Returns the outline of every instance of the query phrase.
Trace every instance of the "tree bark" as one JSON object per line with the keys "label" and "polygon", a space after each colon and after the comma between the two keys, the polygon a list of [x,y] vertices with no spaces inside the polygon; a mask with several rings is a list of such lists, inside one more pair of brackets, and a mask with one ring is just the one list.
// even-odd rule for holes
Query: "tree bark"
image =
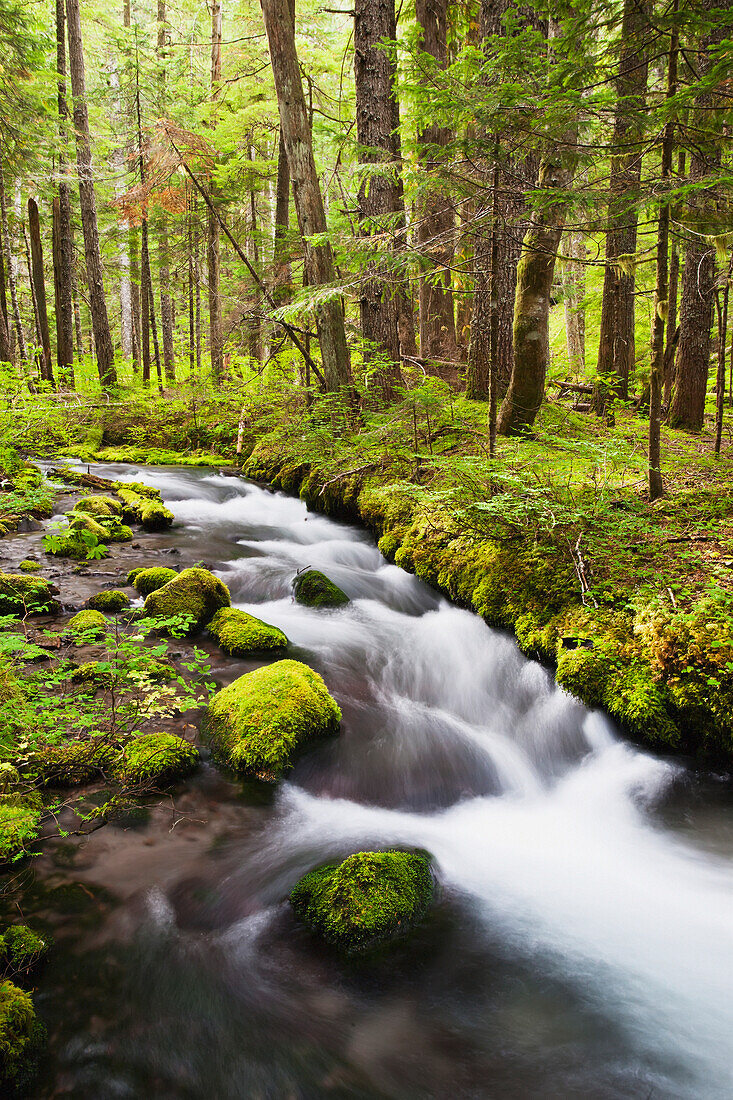
{"label": "tree bark", "polygon": [[7,200],[2,159],[0,156],[0,216],[3,242],[3,250],[7,267],[7,275],[10,292],[12,311],[19,355],[22,364],[28,360],[25,338],[22,327],[17,292],[17,284],[10,243],[10,235],[7,212]]}
{"label": "tree bark", "polygon": [[[677,348],[675,383],[669,415],[670,426],[697,432],[703,427],[711,347],[711,332],[715,286],[715,248],[704,238],[725,232],[729,224],[725,217],[721,218],[715,194],[698,191],[689,194],[690,230],[686,244],[680,308],[680,330]],[[704,88],[696,97],[693,118],[695,132],[690,164],[690,183],[699,183],[720,167],[722,128],[712,93]],[[700,80],[706,78],[712,66],[712,51],[722,42],[726,32],[722,25],[716,23],[702,41],[697,67]],[[707,13],[716,7],[716,0],[705,0],[703,7]]]}
{"label": "tree bark", "polygon": [[39,213],[37,204],[33,198],[28,198],[28,217],[31,257],[31,275],[37,310],[43,360],[42,378],[54,385],[45,283]]}
{"label": "tree bark", "polygon": [[[429,271],[420,278],[420,353],[423,358],[455,361],[458,355],[450,267],[453,259],[455,221],[453,208],[444,192],[435,186],[427,195],[418,216],[417,245]],[[447,66],[447,0],[416,0],[416,18],[422,34],[422,51],[434,58],[440,68]],[[417,137],[422,150],[421,163],[426,174],[436,173],[440,164],[433,151],[450,142],[451,130],[437,125],[428,125]]]}
{"label": "tree bark", "polygon": [[[556,257],[565,218],[565,202],[554,202],[535,212],[523,243],[517,274],[514,321],[514,364],[510,383],[499,413],[497,432],[504,435],[517,434],[532,426],[543,399],[549,348],[549,318],[550,296]],[[537,186],[538,190],[556,192],[560,198],[569,191],[574,176],[575,158],[569,154],[565,160],[545,159],[540,167]]]}
{"label": "tree bark", "polygon": [[579,378],[585,370],[585,318],[586,270],[583,264],[586,254],[585,238],[582,233],[568,232],[565,236],[567,257],[562,274],[563,293],[566,328],[566,342],[569,367],[573,376]]}
{"label": "tree bark", "polygon": [[[305,247],[305,266],[310,287],[331,286],[335,281],[335,270],[330,243],[314,245],[311,241],[313,235],[326,233],[327,227],[324,206],[313,154],[312,139],[296,49],[294,32],[288,0],[261,0],[268,40],[279,109],[300,231]],[[316,321],[326,387],[330,392],[351,386],[350,358],[345,331],[343,305],[341,297],[332,296],[316,306]]]}
{"label": "tree bark", "polygon": [[623,255],[632,256],[636,253],[639,191],[642,160],[641,140],[644,129],[643,112],[647,86],[650,27],[646,0],[624,0],[621,33],[621,49],[618,74],[615,82],[617,99],[613,139],[614,154],[611,161],[606,250],[598,362],[599,383],[594,402],[597,413],[602,413],[608,393],[627,400],[629,379],[635,360],[635,278],[632,265],[625,270],[615,261]]}
{"label": "tree bark", "polygon": [[[218,221],[212,212],[208,210],[207,223],[207,258],[209,321],[209,338],[211,371],[214,381],[219,380],[223,372],[223,354],[220,285],[220,229]],[[216,96],[221,77],[222,8],[221,0],[212,0],[211,45],[211,81],[212,99]],[[215,198],[215,191],[212,180],[209,191]]]}
{"label": "tree bark", "polygon": [[[355,0],[354,53],[357,135],[360,165],[383,166],[381,172],[362,176],[358,195],[360,230],[366,238],[374,234],[393,234],[400,207],[396,172],[397,166],[394,134],[396,65],[392,51],[385,47],[396,39],[395,0]],[[399,366],[400,350],[397,301],[391,280],[379,275],[377,263],[371,263],[363,273],[360,297],[360,318],[364,364],[374,364],[374,386],[384,400],[389,400],[402,380]]]}
{"label": "tree bark", "polygon": [[77,146],[77,161],[82,227],[83,231],[90,307],[99,376],[103,389],[116,384],[114,355],[106,304],[97,219],[88,116],[79,0],[66,0],[70,74],[74,104],[74,124]]}
{"label": "tree bark", "polygon": [[64,0],[56,0],[57,102],[60,145],[58,162],[59,170],[58,199],[54,201],[54,229],[56,236],[56,244],[54,250],[54,285],[58,375],[60,383],[67,383],[74,389],[74,350],[72,284],[73,247],[71,219],[71,197],[66,156],[69,112],[66,96],[66,72],[65,11]]}
{"label": "tree bark", "polygon": [[[166,211],[161,208],[158,218],[158,275],[160,294],[160,307],[163,354],[166,381],[170,383],[175,381],[175,364],[173,330],[173,307],[170,292],[170,272],[169,249]],[[166,53],[167,49],[166,14],[166,0],[158,0],[157,9],[157,58],[159,66],[159,108],[161,115],[166,113]]]}

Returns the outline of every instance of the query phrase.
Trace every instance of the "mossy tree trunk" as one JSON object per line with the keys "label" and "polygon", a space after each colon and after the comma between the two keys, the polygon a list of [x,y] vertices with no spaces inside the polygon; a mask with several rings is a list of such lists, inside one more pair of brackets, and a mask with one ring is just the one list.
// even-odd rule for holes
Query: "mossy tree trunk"
{"label": "mossy tree trunk", "polygon": [[549,353],[549,319],[550,297],[556,258],[566,214],[568,193],[574,177],[575,155],[570,147],[565,159],[544,159],[540,167],[537,184],[538,191],[552,194],[554,201],[545,202],[532,216],[530,227],[524,239],[517,271],[513,336],[514,340],[514,363],[510,383],[499,413],[497,432],[503,435],[518,434],[532,426],[543,400]]}

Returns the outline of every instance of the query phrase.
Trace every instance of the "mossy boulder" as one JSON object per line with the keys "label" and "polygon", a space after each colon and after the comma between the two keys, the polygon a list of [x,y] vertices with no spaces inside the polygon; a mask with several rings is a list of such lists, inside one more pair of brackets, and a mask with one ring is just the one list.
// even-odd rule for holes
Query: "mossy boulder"
{"label": "mossy boulder", "polygon": [[41,806],[38,797],[33,795],[26,797],[15,794],[0,795],[0,864],[6,863],[27,850],[27,845],[37,837],[41,817]]}
{"label": "mossy boulder", "polygon": [[27,1076],[29,1071],[29,1062],[32,1062],[45,1035],[45,1030],[36,1015],[31,996],[10,981],[0,981],[0,1085],[8,1089],[21,1084],[21,1078]]}
{"label": "mossy boulder", "polygon": [[126,493],[131,493],[136,496],[156,500],[161,500],[161,492],[157,489],[140,482],[126,482],[118,481],[114,483],[114,488],[122,501],[124,502]]}
{"label": "mossy boulder", "polygon": [[150,593],[145,599],[144,610],[146,615],[158,618],[168,619],[178,616],[187,616],[190,622],[183,628],[186,633],[192,633],[205,627],[220,609],[231,605],[229,590],[224,583],[207,570],[199,567],[184,570],[158,589]]}
{"label": "mossy boulder", "polygon": [[34,560],[30,559],[26,559],[20,562],[19,568],[22,573],[35,573],[41,570],[41,564]]}
{"label": "mossy boulder", "polygon": [[88,496],[81,499],[75,504],[75,511],[85,513],[94,517],[121,517],[123,509],[121,502],[110,496],[104,495],[98,496]]}
{"label": "mossy boulder", "polygon": [[218,611],[207,627],[209,632],[225,654],[234,657],[245,657],[251,654],[277,652],[286,648],[288,644],[287,636],[279,629],[240,609],[228,607]]}
{"label": "mossy boulder", "polygon": [[423,852],[388,851],[355,853],[339,864],[330,864],[310,872],[297,883],[290,895],[290,902],[297,916],[336,949],[348,955],[360,953],[401,936],[423,918],[433,898],[434,886],[429,857]]}
{"label": "mossy boulder", "polygon": [[244,675],[214,695],[205,714],[204,727],[215,753],[236,771],[273,783],[291,766],[296,752],[311,740],[337,732],[342,714],[320,676],[306,665],[292,660],[283,660]]}
{"label": "mossy boulder", "polygon": [[94,610],[111,614],[122,611],[130,606],[130,600],[128,596],[120,590],[107,590],[97,593],[88,600],[87,606]]}
{"label": "mossy boulder", "polygon": [[107,628],[107,621],[103,613],[97,610],[82,610],[72,617],[66,627],[67,632],[73,634],[80,634],[92,632],[96,635],[104,634]]}
{"label": "mossy boulder", "polygon": [[37,746],[30,760],[31,767],[42,785],[56,787],[68,787],[92,782],[111,766],[115,754],[101,738],[90,738]]}
{"label": "mossy boulder", "polygon": [[59,604],[54,598],[48,581],[43,578],[18,574],[0,573],[0,614],[23,616],[27,613],[51,613],[59,611]]}
{"label": "mossy boulder", "polygon": [[71,533],[85,531],[95,536],[100,544],[108,540],[108,529],[94,517],[85,513],[80,513],[72,512],[68,513],[69,519],[69,537],[71,537]]}
{"label": "mossy boulder", "polygon": [[74,683],[92,686],[95,690],[100,687],[108,687],[112,685],[113,679],[113,675],[109,664],[98,661],[91,661],[82,664],[73,671],[71,678]]}
{"label": "mossy boulder", "polygon": [[187,775],[196,768],[199,758],[198,750],[187,741],[170,733],[161,732],[141,735],[129,741],[116,761],[115,772],[118,778],[129,785],[149,785],[160,786],[177,780]]}
{"label": "mossy boulder", "polygon": [[344,606],[350,602],[349,597],[323,573],[317,570],[310,569],[296,575],[293,581],[293,588],[296,601],[307,606],[317,608],[336,608]]}
{"label": "mossy boulder", "polygon": [[126,579],[126,583],[129,585],[133,585],[136,578],[141,572],[145,571],[145,567],[136,567],[128,572]]}
{"label": "mossy boulder", "polygon": [[[177,570],[166,567],[152,567],[133,571],[135,575],[131,581],[137,592],[144,597],[157,590],[178,576]],[[131,576],[128,575],[128,582]]]}
{"label": "mossy boulder", "polygon": [[11,925],[0,938],[0,953],[4,954],[6,962],[15,972],[27,971],[43,958],[47,953],[50,947],[50,940],[41,936],[25,925]]}
{"label": "mossy boulder", "polygon": [[175,515],[162,503],[158,490],[152,490],[141,493],[139,483],[133,483],[118,490],[118,495],[123,503],[123,513],[125,517],[141,524],[146,530],[153,531],[163,530],[171,526]]}
{"label": "mossy boulder", "polygon": [[140,509],[140,522],[144,529],[152,532],[164,530],[170,527],[173,523],[175,518],[173,512],[160,502],[149,500],[144,500]]}

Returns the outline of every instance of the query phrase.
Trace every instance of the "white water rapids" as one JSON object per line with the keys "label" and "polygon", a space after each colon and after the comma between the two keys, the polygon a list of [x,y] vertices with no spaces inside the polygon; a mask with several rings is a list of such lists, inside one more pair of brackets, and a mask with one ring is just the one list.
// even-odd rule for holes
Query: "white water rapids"
{"label": "white water rapids", "polygon": [[[589,712],[555,685],[548,671],[523,657],[512,640],[430,592],[419,581],[384,561],[365,533],[307,512],[302,502],[223,475],[128,468],[126,475],[159,486],[182,526],[181,545],[194,544],[230,587],[234,603],[285,630],[296,656],[316,666],[345,711],[341,737],[324,747],[317,766],[305,759],[282,787],[254,863],[264,869],[288,856],[271,899],[275,909],[297,873],[328,857],[368,846],[416,845],[432,853],[442,890],[469,912],[475,927],[505,959],[560,981],[616,1027],[638,1062],[638,1091],[587,1091],[588,1096],[733,1097],[733,852],[718,851],[667,825],[655,809],[682,775],[682,766],[662,761],[624,742],[603,715]],[[319,567],[351,596],[349,607],[333,612],[308,610],[292,601],[290,583],[297,568]],[[560,1095],[549,1082],[541,1095]]]}

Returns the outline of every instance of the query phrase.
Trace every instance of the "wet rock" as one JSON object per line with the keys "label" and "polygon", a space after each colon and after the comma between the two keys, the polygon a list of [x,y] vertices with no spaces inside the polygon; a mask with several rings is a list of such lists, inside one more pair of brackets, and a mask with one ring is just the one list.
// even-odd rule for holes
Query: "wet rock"
{"label": "wet rock", "polygon": [[[160,588],[150,593],[145,599],[144,610],[146,615],[164,619],[179,618],[183,632],[189,634],[206,626],[220,609],[231,605],[229,590],[224,583],[207,570],[196,567],[184,570]],[[183,622],[184,616],[189,622]]]}
{"label": "wet rock", "polygon": [[293,581],[294,596],[298,602],[307,606],[317,608],[335,608],[343,606],[350,602],[349,597],[322,572],[313,569],[309,569],[301,573],[297,574]]}
{"label": "wet rock", "polygon": [[176,570],[165,567],[153,567],[133,570],[128,576],[128,580],[140,595],[146,596],[159,589],[178,576]]}
{"label": "wet rock", "polygon": [[21,617],[27,613],[57,613],[60,609],[59,605],[53,597],[51,586],[44,578],[20,574],[0,573],[0,614],[15,614]]}
{"label": "wet rock", "polygon": [[288,645],[288,638],[281,630],[240,609],[232,608],[224,608],[216,613],[208,628],[209,632],[225,654],[237,658],[245,657],[251,654],[276,652],[285,649]]}
{"label": "wet rock", "polygon": [[406,934],[427,912],[433,897],[434,885],[429,856],[425,853],[392,850],[355,853],[339,864],[330,864],[312,871],[297,883],[290,895],[290,902],[298,917],[336,949],[348,955],[359,953]]}
{"label": "wet rock", "polygon": [[94,610],[111,614],[119,612],[129,607],[130,603],[130,599],[125,593],[120,590],[106,590],[95,594],[87,602],[87,606]]}
{"label": "wet rock", "polygon": [[296,752],[310,741],[337,732],[342,713],[319,675],[307,666],[297,661],[283,660],[240,677],[213,697],[205,714],[204,728],[216,754],[236,771],[273,783],[291,766]]}

